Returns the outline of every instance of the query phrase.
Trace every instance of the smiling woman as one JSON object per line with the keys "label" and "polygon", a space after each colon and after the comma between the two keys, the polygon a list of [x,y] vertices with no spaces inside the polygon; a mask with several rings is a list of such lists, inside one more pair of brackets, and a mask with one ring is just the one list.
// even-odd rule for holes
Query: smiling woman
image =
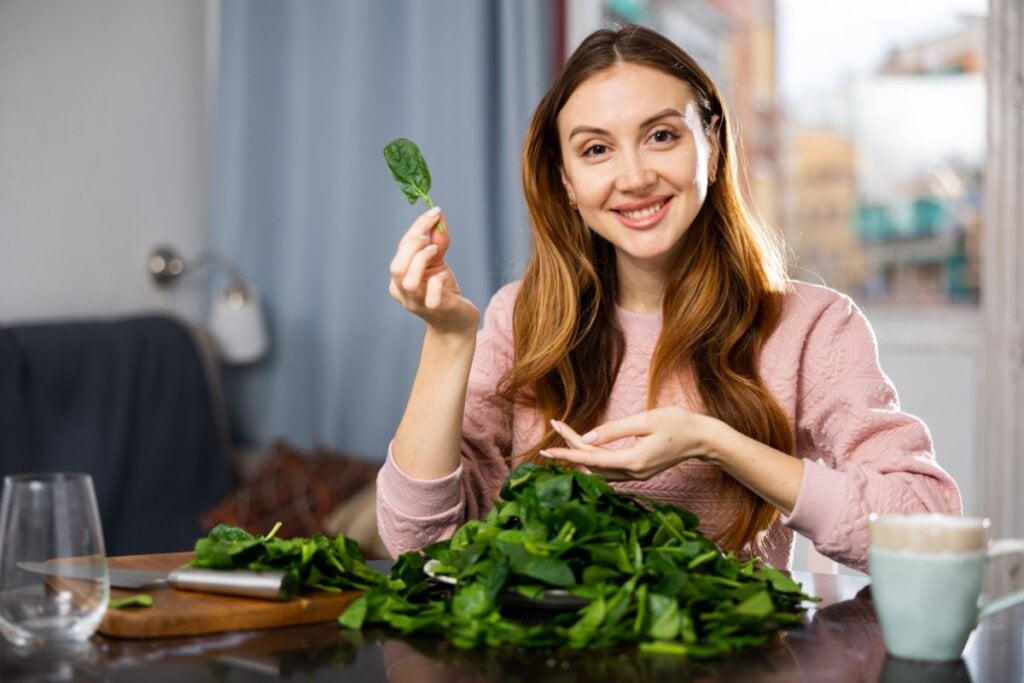
{"label": "smiling woman", "polygon": [[462,521],[484,515],[512,466],[553,458],[600,473],[623,489],[696,512],[703,531],[725,549],[781,567],[789,567],[795,530],[808,537],[823,554],[855,568],[865,567],[868,512],[960,511],[957,485],[935,461],[928,432],[921,421],[900,411],[893,387],[880,368],[871,328],[851,300],[837,291],[787,280],[778,241],[748,213],[740,194],[730,116],[717,87],[687,52],[648,28],[629,26],[590,34],[574,52],[534,113],[523,153],[523,180],[533,239],[525,276],[494,295],[478,334],[476,306],[461,294],[445,254],[460,232],[457,224],[441,235],[431,229],[442,215],[436,207],[411,224],[391,263],[391,295],[427,323],[419,369],[406,409],[378,479],[378,516],[382,538],[392,552],[413,549],[449,535]]}

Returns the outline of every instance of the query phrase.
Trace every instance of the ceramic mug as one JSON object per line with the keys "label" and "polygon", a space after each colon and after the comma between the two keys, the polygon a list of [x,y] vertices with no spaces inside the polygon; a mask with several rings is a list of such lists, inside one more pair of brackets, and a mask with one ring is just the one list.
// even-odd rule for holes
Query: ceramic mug
{"label": "ceramic mug", "polygon": [[895,657],[926,661],[954,661],[959,659],[972,631],[982,619],[998,611],[1024,601],[1024,591],[1015,592],[993,600],[980,609],[978,605],[987,562],[995,556],[1024,552],[1024,540],[1012,539],[989,540],[989,519],[934,514],[892,515],[871,514],[869,518],[869,570],[873,600],[887,650]]}

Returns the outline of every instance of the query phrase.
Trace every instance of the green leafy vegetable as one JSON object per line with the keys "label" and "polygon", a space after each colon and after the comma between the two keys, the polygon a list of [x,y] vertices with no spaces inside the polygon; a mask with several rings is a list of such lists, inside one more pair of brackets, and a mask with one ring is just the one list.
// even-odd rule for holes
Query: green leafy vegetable
{"label": "green leafy vegetable", "polygon": [[195,558],[185,566],[218,569],[245,569],[259,571],[287,571],[295,581],[286,583],[290,588],[290,596],[296,590],[309,589],[339,593],[344,588],[367,589],[386,577],[366,564],[356,542],[340,534],[333,540],[319,534],[311,538],[298,537],[288,540],[274,537],[281,524],[276,525],[266,536],[253,535],[235,526],[221,524],[213,528],[207,537],[199,539],[195,545]]}
{"label": "green leafy vegetable", "polygon": [[[698,518],[688,511],[639,496],[614,491],[602,478],[553,466],[523,464],[510,474],[492,511],[482,520],[472,520],[458,528],[451,538],[398,558],[389,578],[372,587],[339,618],[342,625],[356,630],[368,623],[385,623],[405,634],[430,634],[446,638],[459,648],[510,645],[532,647],[599,648],[635,642],[643,652],[709,658],[765,643],[775,630],[801,621],[804,600],[813,600],[790,578],[756,560],[742,561],[724,552],[697,530]],[[525,621],[502,599],[511,592],[536,599],[557,588],[585,601],[584,606],[543,621]],[[428,558],[436,563],[434,570],[458,579],[454,590],[426,579],[423,568]]]}
{"label": "green leafy vegetable", "polygon": [[[428,166],[417,145],[407,138],[398,138],[386,145],[383,151],[384,157],[393,176],[411,205],[421,199],[430,207],[435,206],[428,193],[431,187],[431,178]],[[443,232],[443,224],[439,221],[437,225],[437,231]]]}
{"label": "green leafy vegetable", "polygon": [[137,608],[146,608],[151,607],[154,603],[152,596],[148,594],[139,594],[120,599],[109,599],[108,606],[114,609]]}

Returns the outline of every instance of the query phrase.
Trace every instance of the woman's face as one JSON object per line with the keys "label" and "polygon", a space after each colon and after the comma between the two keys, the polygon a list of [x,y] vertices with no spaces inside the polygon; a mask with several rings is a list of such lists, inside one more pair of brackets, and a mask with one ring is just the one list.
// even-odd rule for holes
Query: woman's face
{"label": "woman's face", "polygon": [[666,272],[675,256],[682,237],[695,218],[707,196],[709,168],[715,168],[718,152],[704,133],[697,104],[687,83],[655,68],[629,63],[620,63],[585,80],[574,91],[559,114],[557,124],[563,162],[562,177],[570,198],[574,199],[586,226],[615,246],[619,266]]}

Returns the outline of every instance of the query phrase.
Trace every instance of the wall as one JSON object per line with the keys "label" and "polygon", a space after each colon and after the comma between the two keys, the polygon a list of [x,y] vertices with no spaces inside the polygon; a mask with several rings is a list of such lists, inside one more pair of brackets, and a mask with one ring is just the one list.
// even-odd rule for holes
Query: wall
{"label": "wall", "polygon": [[198,312],[200,284],[185,282],[173,295],[156,291],[145,272],[148,252],[159,243],[170,242],[188,257],[206,242],[207,145],[207,81],[208,26],[215,27],[214,0],[90,0],[86,3],[55,0],[0,0],[0,324],[19,320],[74,316],[108,315],[174,305],[188,314]]}
{"label": "wall", "polygon": [[923,419],[932,433],[938,462],[950,473],[960,486],[965,514],[980,514],[981,508],[976,494],[973,468],[975,457],[975,438],[979,389],[977,363],[981,325],[981,311],[968,307],[958,309],[919,310],[866,309],[878,340],[881,366],[896,386],[902,409]]}

